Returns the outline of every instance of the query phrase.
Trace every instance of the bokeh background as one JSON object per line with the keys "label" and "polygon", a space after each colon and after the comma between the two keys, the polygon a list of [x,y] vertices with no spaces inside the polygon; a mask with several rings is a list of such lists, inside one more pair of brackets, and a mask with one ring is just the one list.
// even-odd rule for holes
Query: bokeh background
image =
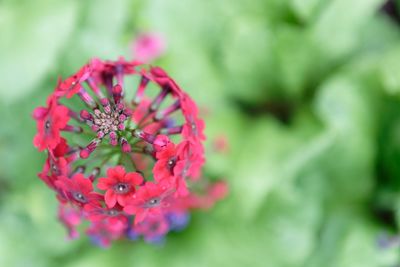
{"label": "bokeh background", "polygon": [[[130,266],[220,266],[280,267],[291,266],[320,267],[395,266],[399,263],[398,230],[400,219],[400,52],[399,2],[379,0],[143,0],[85,1],[25,0],[0,0],[0,267],[59,266],[77,267]],[[154,63],[165,68],[200,105],[207,125],[207,162],[204,173],[213,179],[225,178],[229,184],[230,194],[210,211],[194,213],[189,226],[184,232],[170,235],[162,246],[126,241],[116,242],[109,250],[95,247],[85,236],[78,240],[67,242],[65,229],[56,220],[56,201],[53,194],[36,176],[44,162],[44,155],[37,152],[31,143],[36,129],[30,113],[36,106],[44,104],[46,97],[53,89],[59,76],[67,77],[93,57],[115,59],[121,55],[132,59],[132,43],[140,32],[155,32],[164,36],[167,46],[166,53]]]}

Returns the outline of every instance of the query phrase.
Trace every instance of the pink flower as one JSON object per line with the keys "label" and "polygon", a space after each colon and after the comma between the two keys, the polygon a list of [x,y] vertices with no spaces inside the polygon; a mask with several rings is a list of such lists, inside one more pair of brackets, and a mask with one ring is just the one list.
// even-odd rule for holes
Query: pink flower
{"label": "pink flower", "polygon": [[81,222],[82,215],[81,211],[71,206],[63,204],[59,205],[58,217],[62,224],[64,224],[64,225],[68,232],[68,237],[71,239],[75,239],[79,237],[79,234],[76,228]]}
{"label": "pink flower", "polygon": [[101,70],[104,77],[105,76],[111,75],[110,76],[121,74],[131,74],[135,73],[135,67],[139,65],[139,63],[135,61],[129,61],[125,60],[122,56],[116,61],[105,61],[102,67],[103,69]]}
{"label": "pink flower", "polygon": [[174,176],[174,169],[179,159],[178,158],[177,152],[174,144],[170,142],[165,148],[160,151],[156,153],[156,158],[157,160],[153,168],[154,177],[156,181],[161,181],[165,179],[169,179]]}
{"label": "pink flower", "polygon": [[[165,234],[186,224],[190,209],[209,208],[226,194],[226,186],[222,184],[211,185],[200,172],[205,161],[203,144],[204,138],[204,123],[199,117],[199,112],[196,104],[162,68],[142,65],[136,61],[120,58],[115,61],[103,61],[95,58],[68,79],[60,81],[44,107],[34,109],[33,116],[37,123],[37,133],[34,139],[34,144],[40,151],[45,150],[47,157],[43,170],[38,175],[55,193],[60,204],[60,219],[67,228],[72,238],[78,236],[76,227],[83,219],[91,224],[86,232],[94,243],[106,247],[114,240],[126,237],[133,239],[143,235],[145,241],[154,243],[163,241]],[[156,47],[144,40],[143,56],[155,55]],[[178,213],[180,218],[173,218]],[[195,192],[189,189],[196,188]]]}
{"label": "pink flower", "polygon": [[189,97],[185,94],[181,101],[181,105],[182,111],[185,117],[188,118],[197,118],[199,114],[198,108],[195,102]]}
{"label": "pink flower", "polygon": [[203,132],[205,127],[204,121],[198,118],[198,108],[195,102],[185,95],[182,100],[181,105],[183,113],[186,119],[186,122],[183,127],[182,131],[182,135],[187,139],[193,142],[204,141],[206,138]]}
{"label": "pink flower", "polygon": [[61,83],[59,85],[55,93],[57,97],[58,96],[64,96],[64,95],[68,98],[70,98],[81,90],[81,83],[87,79],[89,77],[90,73],[90,69],[88,65],[84,65],[77,73],[71,76]]}
{"label": "pink flower", "polygon": [[193,142],[200,141],[204,141],[206,138],[203,132],[204,132],[205,125],[203,120],[192,117],[190,117],[188,122],[184,124],[182,131],[182,135],[189,140]]}
{"label": "pink flower", "polygon": [[166,46],[164,38],[160,35],[155,33],[143,33],[138,36],[133,44],[133,52],[137,60],[141,61],[145,63],[149,63],[161,56],[165,52]]}
{"label": "pink flower", "polygon": [[99,222],[92,223],[90,227],[87,229],[86,233],[97,246],[104,247],[104,248],[110,246],[112,240],[115,240],[121,238],[124,234],[127,228],[127,224],[112,224],[108,223],[105,221],[97,221]]}
{"label": "pink flower", "polygon": [[47,186],[59,193],[59,189],[55,184],[59,176],[66,176],[69,174],[70,168],[69,162],[71,161],[71,157],[65,157],[69,147],[66,142],[65,138],[61,138],[60,142],[54,150],[49,150],[49,155],[46,161],[41,173],[38,174],[39,178],[45,182]]}
{"label": "pink flower", "polygon": [[169,137],[165,135],[157,135],[156,138],[153,143],[153,146],[156,152],[159,152],[167,148],[170,143],[171,143]]}
{"label": "pink flower", "polygon": [[152,67],[150,70],[151,76],[153,80],[163,88],[166,88],[170,90],[174,95],[181,96],[184,94],[181,89],[172,78],[170,78],[168,74],[160,67]]}
{"label": "pink flower", "polygon": [[64,194],[61,196],[79,206],[83,206],[93,200],[97,199],[101,196],[94,192],[92,182],[87,178],[85,178],[83,174],[77,173],[70,178],[63,176],[59,177],[55,184],[61,191]]}
{"label": "pink flower", "polygon": [[68,151],[69,149],[68,143],[67,143],[66,139],[61,137],[60,140],[60,141],[56,147],[52,150],[49,150],[50,154],[54,157],[64,157]]}
{"label": "pink flower", "polygon": [[39,107],[35,109],[33,113],[33,117],[37,122],[37,129],[38,133],[34,136],[34,145],[41,151],[47,148],[50,149],[54,149],[59,143],[61,139],[60,136],[60,130],[67,126],[69,120],[68,109],[64,106],[58,105],[55,96],[50,96],[47,102],[48,107]]}
{"label": "pink flower", "polygon": [[114,207],[118,202],[121,206],[125,206],[128,200],[132,197],[136,190],[135,187],[141,185],[143,182],[143,177],[138,173],[134,172],[126,173],[124,167],[120,166],[115,166],[117,167],[107,169],[107,177],[101,178],[99,179],[98,188],[102,190],[106,190],[105,197],[105,201],[108,207],[110,208]]}
{"label": "pink flower", "polygon": [[41,178],[46,184],[46,185],[55,190],[58,190],[57,187],[55,183],[57,180],[59,176],[66,176],[68,173],[69,169],[69,165],[67,159],[63,158],[64,157],[54,158],[48,157],[43,168],[41,173],[38,174],[39,178]]}
{"label": "pink flower", "polygon": [[133,232],[137,235],[139,235],[143,236],[146,241],[151,241],[156,238],[163,237],[169,230],[169,225],[167,219],[163,216],[151,216],[153,217],[148,217],[148,219],[132,226],[132,229],[129,230]]}
{"label": "pink flower", "polygon": [[135,224],[142,222],[148,216],[159,216],[165,206],[162,200],[171,193],[169,184],[165,183],[158,183],[146,182],[144,186],[141,186],[133,197],[124,208],[124,211],[128,214],[135,215]]}
{"label": "pink flower", "polygon": [[128,222],[127,217],[123,214],[122,207],[118,205],[117,205],[112,208],[104,207],[104,206],[101,201],[96,200],[86,204],[84,207],[85,214],[88,218],[90,221],[95,222],[102,222],[101,221],[114,225],[120,224],[121,227],[125,227]]}

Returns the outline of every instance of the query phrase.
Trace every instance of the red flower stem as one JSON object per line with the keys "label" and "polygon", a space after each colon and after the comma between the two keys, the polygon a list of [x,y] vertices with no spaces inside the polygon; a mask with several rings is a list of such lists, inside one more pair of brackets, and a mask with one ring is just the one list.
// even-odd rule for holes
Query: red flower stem
{"label": "red flower stem", "polygon": [[117,82],[123,89],[124,85],[123,72],[121,71],[119,71],[119,73],[118,71],[116,75],[117,79]]}
{"label": "red flower stem", "polygon": [[96,103],[90,95],[90,94],[87,93],[85,89],[81,86],[81,88],[79,92],[78,93],[79,96],[89,108],[93,109],[97,107],[97,105]]}
{"label": "red flower stem", "polygon": [[111,75],[105,75],[103,78],[105,88],[107,89],[108,96],[112,97],[113,80],[113,76]]}
{"label": "red flower stem", "polygon": [[133,130],[132,133],[132,135],[150,144],[152,144],[156,138],[157,137],[149,133],[147,133],[141,130]]}
{"label": "red flower stem", "polygon": [[138,129],[139,128],[143,128],[142,123],[143,123],[147,120],[152,118],[154,116],[154,112],[152,112],[149,110],[148,109],[146,113],[137,124]]}
{"label": "red flower stem", "polygon": [[178,134],[182,132],[182,130],[183,126],[175,126],[177,127],[167,128],[161,129],[160,132],[161,134],[170,135]]}
{"label": "red flower stem", "polygon": [[121,85],[118,84],[114,86],[112,90],[112,94],[114,101],[115,105],[116,104],[120,103],[120,101],[122,97],[123,93]]}
{"label": "red flower stem", "polygon": [[70,109],[69,110],[68,115],[72,118],[81,123],[83,122],[79,115],[79,114],[74,111]]}
{"label": "red flower stem", "polygon": [[93,79],[89,77],[86,81],[87,84],[91,89],[97,96],[99,99],[103,99],[104,97],[104,95],[97,85],[94,83]]}
{"label": "red flower stem", "polygon": [[83,131],[83,129],[81,127],[77,126],[70,125],[66,125],[62,130],[63,131],[69,132],[82,133]]}
{"label": "red flower stem", "polygon": [[166,108],[162,110],[157,112],[154,118],[155,118],[156,121],[159,121],[163,119],[172,113],[176,111],[180,108],[180,101],[178,98],[173,104]]}
{"label": "red flower stem", "polygon": [[153,101],[150,106],[150,111],[152,112],[158,110],[165,98],[168,94],[170,90],[166,88],[163,88],[159,94]]}
{"label": "red flower stem", "polygon": [[154,118],[150,120],[142,125],[141,124],[141,128],[144,128],[152,124],[152,123],[156,123],[155,122]]}
{"label": "red flower stem", "polygon": [[95,167],[91,173],[91,174],[88,178],[93,182],[98,176],[100,173],[100,169],[99,167]]}
{"label": "red flower stem", "polygon": [[92,140],[85,148],[81,149],[80,153],[80,157],[83,159],[85,159],[89,157],[94,151],[97,147],[98,145],[101,141],[101,139],[96,138]]}
{"label": "red flower stem", "polygon": [[132,102],[134,105],[138,105],[142,100],[144,93],[145,90],[150,80],[145,76],[143,75],[141,78],[138,88],[132,101]]}

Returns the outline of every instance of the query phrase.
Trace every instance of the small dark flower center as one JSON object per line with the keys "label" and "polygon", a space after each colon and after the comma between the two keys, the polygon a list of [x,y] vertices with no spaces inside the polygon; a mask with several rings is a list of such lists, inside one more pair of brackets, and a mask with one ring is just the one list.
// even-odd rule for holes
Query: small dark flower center
{"label": "small dark flower center", "polygon": [[85,196],[80,192],[75,192],[72,194],[74,199],[79,202],[82,203],[87,203],[87,200]]}
{"label": "small dark flower center", "polygon": [[123,183],[119,183],[114,186],[114,188],[115,192],[119,194],[124,194],[128,192],[130,188],[131,187],[127,184]]}
{"label": "small dark flower center", "polygon": [[45,122],[45,126],[44,124],[45,128],[45,130],[46,134],[50,129],[51,125],[50,119],[47,119]]}
{"label": "small dark flower center", "polygon": [[195,136],[198,136],[198,131],[197,126],[195,122],[192,122],[191,124],[191,128]]}
{"label": "small dark flower center", "polygon": [[120,213],[116,210],[114,209],[110,209],[112,210],[107,210],[106,214],[109,216],[116,216]]}
{"label": "small dark flower center", "polygon": [[150,208],[158,206],[161,202],[160,198],[153,198],[151,199],[145,203],[144,207],[146,208]]}
{"label": "small dark flower center", "polygon": [[168,164],[167,166],[170,171],[172,171],[172,170],[174,167],[176,163],[176,157],[173,157],[169,159],[167,164]]}
{"label": "small dark flower center", "polygon": [[58,169],[55,163],[52,162],[50,163],[52,171],[57,174],[58,173]]}

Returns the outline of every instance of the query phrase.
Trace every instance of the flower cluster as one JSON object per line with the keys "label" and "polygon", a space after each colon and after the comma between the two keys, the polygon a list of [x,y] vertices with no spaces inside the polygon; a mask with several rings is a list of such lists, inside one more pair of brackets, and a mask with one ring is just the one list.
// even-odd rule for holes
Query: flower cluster
{"label": "flower cluster", "polygon": [[201,169],[205,161],[203,143],[204,139],[204,123],[199,117],[197,106],[164,70],[158,67],[148,67],[135,61],[127,61],[122,58],[116,61],[105,61],[94,59],[84,66],[74,75],[58,83],[53,93],[48,97],[46,106],[36,108],[33,113],[33,117],[37,122],[37,132],[33,142],[38,151],[47,151],[47,159],[42,171],[38,176],[54,191],[60,204],[59,211],[59,218],[66,227],[71,238],[79,236],[77,228],[83,221],[90,221],[90,226],[85,231],[95,243],[107,247],[113,240],[123,238],[135,239],[142,237],[149,242],[160,242],[169,231],[182,230],[188,222],[190,209],[209,208],[226,193],[226,185],[222,182],[212,183],[202,178]]}

